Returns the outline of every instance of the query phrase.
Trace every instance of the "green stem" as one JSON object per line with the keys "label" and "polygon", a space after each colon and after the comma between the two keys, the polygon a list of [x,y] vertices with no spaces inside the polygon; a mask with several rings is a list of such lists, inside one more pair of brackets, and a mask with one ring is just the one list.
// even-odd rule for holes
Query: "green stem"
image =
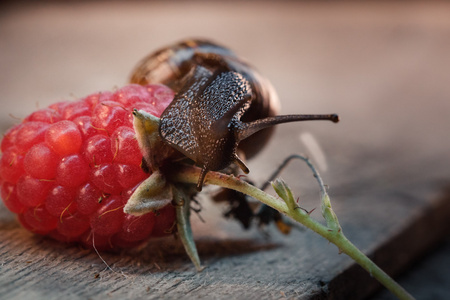
{"label": "green stem", "polygon": [[[254,186],[245,182],[234,176],[216,172],[209,172],[206,178],[205,184],[212,184],[238,191],[248,195],[292,218],[325,238],[329,241],[337,246],[339,250],[349,256],[366,270],[376,279],[395,295],[400,299],[414,299],[413,297],[348,240],[343,233],[331,208],[331,204],[323,206],[329,199],[320,176],[307,159],[305,160],[313,171],[316,178],[319,182],[320,186],[323,199],[322,208],[326,213],[331,214],[331,223],[326,217],[328,226],[323,225],[311,217],[303,209],[297,209],[291,210],[284,200],[275,197],[266,193]],[[174,181],[195,184],[200,173],[200,169],[193,167],[185,167],[173,173],[170,179]]]}

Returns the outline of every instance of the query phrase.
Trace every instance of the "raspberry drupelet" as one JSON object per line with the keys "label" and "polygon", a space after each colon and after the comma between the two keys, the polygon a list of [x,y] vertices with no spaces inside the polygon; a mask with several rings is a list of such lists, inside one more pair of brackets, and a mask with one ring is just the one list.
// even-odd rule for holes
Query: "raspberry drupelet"
{"label": "raspberry drupelet", "polygon": [[170,233],[175,221],[175,209],[170,204],[155,213],[136,216],[125,214],[123,208],[131,194],[142,181],[150,176],[141,169],[142,156],[133,127],[133,109],[139,109],[159,117],[174,97],[173,91],[164,85],[149,85],[143,86],[132,84],[119,89],[115,93],[107,92],[95,93],[79,100],[60,102],[32,113],[19,124],[8,130],[3,137],[1,144],[0,176],[1,196],[6,207],[18,216],[20,223],[27,229],[38,234],[51,236],[56,239],[68,242],[79,242],[89,247],[94,246],[98,249],[108,249],[132,247],[143,243],[153,236],[158,237]]}

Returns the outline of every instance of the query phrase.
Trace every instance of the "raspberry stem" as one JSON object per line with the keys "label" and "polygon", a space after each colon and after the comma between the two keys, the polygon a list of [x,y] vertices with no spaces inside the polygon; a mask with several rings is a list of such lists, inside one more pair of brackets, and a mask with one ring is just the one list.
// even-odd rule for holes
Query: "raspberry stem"
{"label": "raspberry stem", "polygon": [[[332,209],[330,200],[322,180],[319,174],[312,163],[306,157],[301,156],[297,157],[304,160],[313,172],[319,184],[321,193],[322,211],[323,215],[327,222],[326,227],[314,219],[306,212],[301,209],[298,209],[291,191],[287,185],[278,181],[274,182],[275,188],[281,198],[277,198],[238,178],[233,175],[229,175],[218,172],[209,172],[206,177],[205,184],[211,184],[234,190],[243,193],[252,197],[288,216],[317,233],[338,247],[340,253],[345,253],[361,266],[396,296],[400,299],[414,299],[411,295],[396,282],[347,239],[339,225],[337,217]],[[170,175],[170,181],[175,182],[196,184],[201,171],[198,167],[181,167],[177,172]],[[285,191],[281,191],[280,184]]]}

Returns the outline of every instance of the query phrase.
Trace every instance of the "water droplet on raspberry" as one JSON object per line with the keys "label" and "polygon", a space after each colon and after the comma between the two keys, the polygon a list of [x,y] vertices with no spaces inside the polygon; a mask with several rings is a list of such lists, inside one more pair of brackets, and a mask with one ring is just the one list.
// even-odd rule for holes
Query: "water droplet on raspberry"
{"label": "water droplet on raspberry", "polygon": [[124,206],[121,202],[120,196],[111,196],[104,201],[101,208],[96,211],[90,218],[90,223],[93,233],[100,235],[106,236],[110,236],[117,232],[121,229],[125,215],[123,211]]}
{"label": "water droplet on raspberry", "polygon": [[78,153],[81,147],[82,143],[82,139],[81,134],[76,125],[72,122],[67,120],[63,120],[51,125],[48,129],[45,135],[45,140],[49,147],[56,153],[62,156],[71,154]]}
{"label": "water droplet on raspberry", "polygon": [[39,143],[41,144],[34,145],[26,155],[23,162],[25,172],[35,178],[40,179],[54,179],[56,174],[56,169],[59,162],[59,157],[44,143]]}
{"label": "water droplet on raspberry", "polygon": [[86,141],[82,151],[87,162],[92,166],[104,163],[111,163],[113,160],[113,153],[111,150],[111,140],[109,137],[102,135],[95,135],[90,138]]}
{"label": "water droplet on raspberry", "polygon": [[45,180],[37,179],[30,176],[22,176],[18,181],[16,187],[17,194],[19,199],[21,203],[30,207],[34,207],[39,205],[43,203],[47,196],[49,191],[54,184],[54,182]]}
{"label": "water droplet on raspberry", "polygon": [[75,195],[75,191],[73,188],[69,188],[61,186],[57,186],[50,190],[50,191],[45,202],[45,207],[48,212],[55,217],[59,217],[69,215],[76,212],[76,208]]}
{"label": "water droplet on raspberry", "polygon": [[83,158],[80,154],[76,154],[64,157],[59,164],[56,171],[56,182],[61,185],[68,187],[76,187],[84,183],[89,179],[90,169],[88,164]]}

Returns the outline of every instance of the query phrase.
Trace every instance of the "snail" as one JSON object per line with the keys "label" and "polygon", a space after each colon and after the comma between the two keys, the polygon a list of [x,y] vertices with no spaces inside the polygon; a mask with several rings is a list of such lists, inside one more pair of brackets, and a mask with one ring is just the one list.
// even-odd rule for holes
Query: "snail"
{"label": "snail", "polygon": [[[179,157],[186,157],[202,168],[195,188],[200,192],[207,172],[222,170],[233,165],[239,166],[246,173],[250,172],[244,162],[258,153],[268,141],[273,131],[273,125],[289,122],[311,120],[327,120],[338,122],[339,118],[336,114],[314,115],[289,115],[277,116],[279,105],[278,98],[272,85],[251,66],[228,49],[210,41],[197,39],[183,41],[155,52],[144,58],[133,71],[130,82],[143,85],[161,83],[175,90],[175,97],[158,118],[142,110],[133,110],[134,126],[138,142],[143,153],[143,169],[152,171],[150,176],[139,185],[130,197],[124,208],[125,213],[140,215],[153,211],[157,211],[170,203],[175,205],[177,220],[176,224],[178,233],[188,255],[199,272],[202,268],[190,226],[190,202],[196,193],[192,186],[176,185],[166,180],[167,170],[176,171]],[[245,195],[228,194],[224,197],[232,207],[228,214],[239,220],[246,229],[252,217],[257,217],[262,225],[274,220],[281,232],[288,233],[289,229],[283,221],[279,212],[269,207],[262,207],[256,215],[249,206],[248,200]]]}
{"label": "snail", "polygon": [[245,174],[249,172],[244,160],[253,157],[267,142],[272,132],[272,126],[281,123],[310,120],[329,120],[337,123],[339,119],[337,114],[311,115],[288,115],[276,116],[279,107],[278,98],[272,85],[251,66],[228,49],[210,41],[197,39],[184,41],[157,51],[143,59],[134,70],[130,82],[139,84],[160,83],[171,87],[176,93],[174,99],[160,116],[159,135],[163,141],[189,158],[202,168],[197,184],[197,190],[201,191],[206,172],[221,170],[234,163],[240,167]]}

